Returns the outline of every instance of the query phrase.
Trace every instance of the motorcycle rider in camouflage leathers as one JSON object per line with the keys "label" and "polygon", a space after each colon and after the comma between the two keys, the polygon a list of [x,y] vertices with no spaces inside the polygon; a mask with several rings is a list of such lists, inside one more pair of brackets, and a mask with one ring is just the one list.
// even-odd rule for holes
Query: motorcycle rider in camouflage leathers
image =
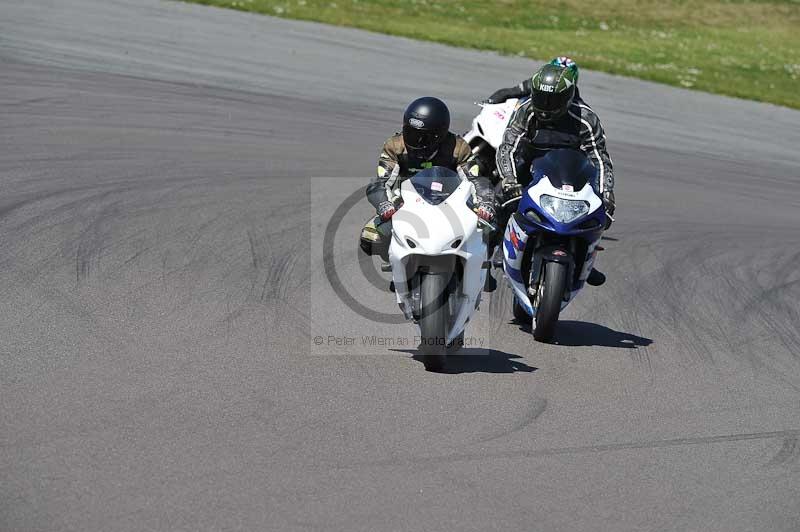
{"label": "motorcycle rider in camouflage leathers", "polygon": [[368,185],[366,192],[367,198],[376,210],[377,216],[369,220],[361,232],[360,248],[369,255],[378,254],[388,263],[388,249],[391,236],[391,218],[398,208],[400,183],[421,170],[435,166],[442,166],[458,172],[463,179],[467,179],[473,184],[475,191],[473,199],[477,208],[476,215],[490,222],[494,217],[494,190],[489,180],[479,175],[479,166],[474,160],[470,147],[461,137],[450,132],[450,113],[443,101],[432,97],[424,97],[416,100],[409,105],[404,114],[402,131],[395,134],[384,143],[378,161],[377,174]]}

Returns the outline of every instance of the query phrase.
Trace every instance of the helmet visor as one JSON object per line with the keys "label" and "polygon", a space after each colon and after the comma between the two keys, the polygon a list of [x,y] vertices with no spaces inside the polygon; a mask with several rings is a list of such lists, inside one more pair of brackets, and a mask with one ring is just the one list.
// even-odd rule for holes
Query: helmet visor
{"label": "helmet visor", "polygon": [[434,148],[441,142],[442,136],[441,132],[437,131],[425,130],[417,129],[406,125],[403,129],[403,139],[406,145],[407,146],[413,149],[423,149]]}
{"label": "helmet visor", "polygon": [[532,91],[532,105],[534,110],[544,115],[558,115],[563,113],[574,95],[574,89],[557,92],[547,92],[539,90]]}

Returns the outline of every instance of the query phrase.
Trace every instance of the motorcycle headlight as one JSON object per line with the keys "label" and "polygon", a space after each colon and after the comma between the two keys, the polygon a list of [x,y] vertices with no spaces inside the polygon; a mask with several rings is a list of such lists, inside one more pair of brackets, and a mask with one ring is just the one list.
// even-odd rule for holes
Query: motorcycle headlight
{"label": "motorcycle headlight", "polygon": [[548,195],[542,195],[539,202],[542,207],[548,214],[561,223],[569,223],[585,215],[589,212],[589,203],[582,200],[574,200],[564,199]]}

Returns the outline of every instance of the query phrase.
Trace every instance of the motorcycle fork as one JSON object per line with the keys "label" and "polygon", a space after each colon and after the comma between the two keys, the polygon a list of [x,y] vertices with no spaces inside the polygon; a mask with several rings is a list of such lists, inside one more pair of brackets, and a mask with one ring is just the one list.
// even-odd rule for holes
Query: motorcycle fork
{"label": "motorcycle fork", "polygon": [[557,262],[567,264],[568,268],[567,278],[568,282],[565,288],[565,292],[562,296],[564,301],[568,301],[573,286],[578,248],[577,238],[572,237],[564,241],[549,243],[545,242],[545,233],[539,233],[536,239],[530,272],[528,287],[528,292],[530,296],[538,299],[538,295],[545,262]]}
{"label": "motorcycle fork", "polygon": [[[412,314],[415,321],[419,321],[421,303],[420,286],[421,276],[423,273],[430,274],[445,274],[449,272],[453,274],[448,285],[447,289],[450,295],[460,296],[462,294],[456,292],[455,288],[463,278],[463,264],[458,258],[452,255],[448,255],[442,257],[428,258],[424,264],[419,264],[416,260],[409,266],[416,272],[408,278],[407,285],[410,296],[412,309]],[[449,298],[451,307],[452,312],[453,298]]]}

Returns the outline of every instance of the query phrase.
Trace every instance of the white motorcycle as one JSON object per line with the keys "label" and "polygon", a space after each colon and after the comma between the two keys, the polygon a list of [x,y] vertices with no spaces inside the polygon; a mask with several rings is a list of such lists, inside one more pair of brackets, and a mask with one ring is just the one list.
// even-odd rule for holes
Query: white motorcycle
{"label": "white motorcycle", "polygon": [[397,301],[406,318],[416,321],[420,328],[420,348],[426,368],[433,371],[442,370],[448,352],[453,352],[463,345],[464,330],[478,306],[486,277],[487,241],[495,227],[479,218],[473,210],[474,186],[449,168],[434,167],[425,170],[406,180],[399,186],[403,205],[392,218],[392,237],[389,249],[389,257]]}
{"label": "white motorcycle", "polygon": [[478,158],[482,169],[492,169],[492,181],[496,183],[497,177],[496,162],[496,151],[502,142],[505,131],[520,100],[516,99],[511,99],[499,104],[492,104],[480,103],[481,111],[473,120],[471,129],[462,136],[470,146],[474,155]]}

